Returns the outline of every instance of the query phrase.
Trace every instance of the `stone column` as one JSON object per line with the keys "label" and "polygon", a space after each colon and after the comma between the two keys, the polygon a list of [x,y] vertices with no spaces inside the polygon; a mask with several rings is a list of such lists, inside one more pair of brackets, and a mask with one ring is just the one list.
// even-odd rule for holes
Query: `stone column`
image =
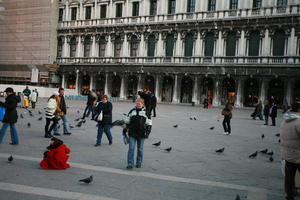
{"label": "stone column", "polygon": [[290,56],[296,56],[297,48],[297,39],[295,35],[295,29],[293,26],[291,29],[291,33],[289,38],[288,41],[288,48],[287,46],[288,51],[287,55]]}
{"label": "stone column", "polygon": [[108,95],[109,91],[108,90],[108,75],[109,75],[107,71],[105,74],[105,86],[104,93]]}
{"label": "stone column", "polygon": [[203,41],[199,30],[197,33],[197,38],[195,42],[195,56],[201,56],[203,55],[202,52]]}
{"label": "stone column", "polygon": [[[175,44],[175,49],[174,56],[183,56],[182,52],[183,44],[182,39],[180,35],[180,32],[178,32],[176,37],[175,33],[174,36],[174,40],[176,41]],[[176,38],[178,39],[175,39]]]}
{"label": "stone column", "polygon": [[65,88],[66,83],[65,80],[65,73],[62,73],[62,80],[61,87],[64,88]]}
{"label": "stone column", "polygon": [[82,1],[80,1],[79,14],[79,20],[85,19],[84,18],[83,12],[84,8],[83,10],[83,5]]}
{"label": "stone column", "polygon": [[77,50],[76,54],[77,52],[77,57],[81,57],[81,48],[82,44],[81,46],[82,39],[81,41],[81,36],[80,35],[76,37],[77,43]]}
{"label": "stone column", "polygon": [[243,107],[243,91],[244,93],[243,89],[244,91],[243,83],[243,79],[242,77],[238,77],[237,84],[237,88],[236,101],[235,103],[236,107]]}
{"label": "stone column", "polygon": [[265,36],[263,40],[263,48],[262,50],[263,56],[268,56],[272,55],[271,52],[271,38],[269,36],[269,31],[267,28],[265,31]]}
{"label": "stone column", "polygon": [[260,94],[259,98],[263,103],[267,98],[267,93],[266,95],[267,86],[266,88],[267,82],[268,81],[264,78],[262,78],[260,82],[261,82],[260,89]]}
{"label": "stone column", "polygon": [[178,76],[176,73],[174,79],[173,95],[172,103],[178,103],[179,102],[178,99],[178,92],[177,94],[178,90]]}
{"label": "stone column", "polygon": [[192,102],[195,102],[195,104],[199,104],[199,98],[198,98],[199,96],[198,92],[199,94],[198,87],[198,77],[199,76],[195,75],[194,80],[193,93],[192,98]]}
{"label": "stone column", "polygon": [[67,55],[68,51],[68,47],[67,36],[63,36],[62,39],[63,37],[63,46],[62,53],[62,57],[68,57],[68,53]]}
{"label": "stone column", "polygon": [[141,34],[141,39],[139,47],[138,56],[144,57],[148,55],[147,54],[145,47],[146,47],[144,35],[145,34]]}
{"label": "stone column", "polygon": [[158,102],[161,102],[161,90],[160,77],[161,79],[160,75],[156,75],[155,78],[156,83],[155,88],[155,95],[157,99]]}
{"label": "stone column", "polygon": [[114,4],[112,0],[110,0],[109,5],[108,3],[107,17],[109,18],[113,18],[115,17],[114,13],[115,14],[114,10],[113,7],[114,9]]}
{"label": "stone column", "polygon": [[111,35],[108,35],[108,39],[107,46],[105,53],[105,57],[113,57],[113,50],[112,46]]}
{"label": "stone column", "polygon": [[76,89],[75,87],[76,91],[77,96],[78,95],[80,90],[79,86],[80,88],[79,83],[79,71],[77,68],[76,73]]}
{"label": "stone column", "polygon": [[159,38],[157,43],[157,47],[156,56],[161,57],[159,56],[164,56],[164,52],[163,54],[164,50],[164,47],[162,38],[162,34],[163,33],[159,32]]}
{"label": "stone column", "polygon": [[91,56],[92,57],[96,57],[96,36],[94,35],[92,35],[92,49],[90,57]]}
{"label": "stone column", "polygon": [[220,81],[218,77],[216,77],[215,80],[215,82],[213,94],[213,106],[219,106],[220,104]]}
{"label": "stone column", "polygon": [[137,89],[138,90],[142,89],[143,86],[142,81],[142,75],[140,74],[138,74],[138,78]]}
{"label": "stone column", "polygon": [[120,99],[125,99],[125,76],[123,75],[121,75],[121,80],[120,95]]}
{"label": "stone column", "polygon": [[98,7],[97,0],[95,0],[94,3],[94,11],[92,17],[92,19],[97,19],[98,17],[98,12],[99,14]]}
{"label": "stone column", "polygon": [[287,79],[285,82],[286,88],[285,97],[287,98],[285,98],[289,106],[292,104],[292,86],[294,81],[290,79]]}
{"label": "stone column", "polygon": [[90,74],[90,89],[89,87],[90,90],[94,89],[94,75],[92,74]]}
{"label": "stone column", "polygon": [[70,10],[69,6],[69,2],[67,1],[66,0],[66,4],[65,11],[66,11],[65,16],[65,20],[68,21],[70,20],[70,12],[69,8]]}
{"label": "stone column", "polygon": [[122,47],[122,56],[125,57],[129,57],[129,50],[128,35],[126,34],[125,33],[124,40]]}
{"label": "stone column", "polygon": [[241,36],[239,40],[239,44],[238,49],[239,54],[238,55],[243,57],[243,56],[247,55],[245,54],[246,52],[246,45],[245,32],[243,29],[241,32]]}
{"label": "stone column", "polygon": [[205,11],[203,12],[207,11],[207,7],[208,7],[206,3],[206,1],[200,0],[199,2],[197,1],[196,5],[197,3],[200,4],[198,10],[199,8],[198,12]]}

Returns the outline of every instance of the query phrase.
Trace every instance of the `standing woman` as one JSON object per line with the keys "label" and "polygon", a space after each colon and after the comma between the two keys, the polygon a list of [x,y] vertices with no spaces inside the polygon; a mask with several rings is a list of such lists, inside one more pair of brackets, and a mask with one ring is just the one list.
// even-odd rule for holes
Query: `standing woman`
{"label": "standing woman", "polygon": [[273,102],[270,108],[269,113],[270,116],[272,121],[272,125],[270,126],[276,126],[276,122],[277,112],[277,106],[275,102]]}
{"label": "standing woman", "polygon": [[101,101],[102,102],[99,102],[95,110],[95,113],[99,113],[102,112],[103,116],[102,120],[98,122],[97,140],[95,145],[94,146],[96,147],[101,145],[101,141],[103,133],[104,131],[108,139],[110,146],[112,143],[112,137],[110,129],[111,129],[112,119],[112,111],[113,107],[111,102],[108,101],[108,97],[107,95],[103,95]]}
{"label": "standing woman", "polygon": [[0,106],[5,107],[6,109],[6,111],[4,117],[2,121],[3,123],[3,125],[0,131],[0,143],[2,143],[2,141],[8,127],[9,126],[10,126],[11,136],[11,145],[15,145],[19,144],[18,135],[18,133],[15,124],[17,122],[18,116],[16,108],[17,107],[17,103],[20,102],[18,98],[15,94],[13,88],[8,87],[4,92],[8,95],[7,96],[4,103],[2,102],[0,102]]}
{"label": "standing woman", "polygon": [[232,117],[232,105],[228,102],[227,102],[224,109],[223,109],[221,114],[225,117],[224,118],[222,125],[223,123],[224,133],[226,135],[230,135],[231,133],[231,128],[230,121]]}
{"label": "standing woman", "polygon": [[[148,137],[151,131],[152,123],[151,119],[150,119],[146,113],[146,109],[144,107],[144,100],[140,98],[139,97],[136,101],[135,109],[130,110],[125,121],[127,129],[128,129],[129,141],[129,146],[127,158],[127,169],[132,169],[134,165],[134,160],[135,146],[137,143],[137,150],[136,167],[139,168],[141,167],[143,160],[143,149],[144,139]],[[124,136],[126,133],[126,128],[123,132]]]}
{"label": "standing woman", "polygon": [[[51,132],[58,122],[58,120],[56,116],[56,112],[58,107],[57,100],[59,94],[58,92],[54,92],[50,98],[49,97],[46,109],[46,117],[45,134],[44,138],[50,138],[52,137]],[[50,124],[52,121],[52,125],[50,126]],[[50,129],[49,130],[49,125],[50,127]]]}

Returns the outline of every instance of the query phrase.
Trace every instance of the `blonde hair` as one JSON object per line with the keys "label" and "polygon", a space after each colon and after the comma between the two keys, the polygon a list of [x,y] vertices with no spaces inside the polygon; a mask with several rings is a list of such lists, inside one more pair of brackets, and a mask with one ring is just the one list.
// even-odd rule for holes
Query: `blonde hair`
{"label": "blonde hair", "polygon": [[144,106],[144,99],[140,98],[136,99],[136,102],[139,102],[143,104]]}

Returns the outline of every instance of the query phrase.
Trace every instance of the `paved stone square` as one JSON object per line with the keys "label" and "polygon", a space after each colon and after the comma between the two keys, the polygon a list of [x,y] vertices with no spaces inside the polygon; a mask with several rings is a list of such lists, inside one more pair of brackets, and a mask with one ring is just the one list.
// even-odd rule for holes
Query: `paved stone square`
{"label": "paved stone square", "polygon": [[[39,200],[70,199],[90,200],[94,199],[145,200],[159,199],[164,200],[181,200],[185,199],[194,200],[235,200],[237,193],[242,199],[253,200],[282,200],[284,196],[283,185],[283,178],[280,167],[280,156],[278,138],[274,135],[279,132],[279,125],[282,119],[282,115],[280,109],[276,127],[262,125],[263,121],[250,119],[251,109],[234,109],[232,123],[232,132],[230,136],[223,135],[221,108],[204,109],[200,106],[164,104],[159,104],[157,108],[157,117],[153,119],[153,128],[149,138],[144,143],[144,163],[141,169],[135,168],[131,171],[126,170],[126,162],[128,146],[123,143],[121,127],[112,127],[113,145],[109,145],[104,133],[101,147],[94,147],[96,140],[96,122],[89,120],[79,128],[71,128],[72,136],[59,136],[72,150],[69,161],[72,168],[65,170],[40,170],[39,163],[50,140],[43,137],[45,121],[44,114],[38,114],[38,110],[42,111],[45,106],[46,99],[41,99],[33,113],[35,117],[30,117],[25,109],[19,108],[18,112],[24,115],[24,119],[19,118],[17,126],[21,143],[17,146],[11,146],[9,131],[7,132],[3,142],[0,146],[0,199],[20,200],[35,199]],[[85,101],[67,100],[69,120],[72,126],[76,125],[75,119],[81,117],[85,106]],[[131,102],[113,102],[113,120],[120,119],[135,105]],[[269,157],[259,153],[257,157],[253,159],[247,157],[252,153],[266,148],[274,152],[274,162],[269,162]],[[89,185],[80,184],[78,180],[89,176],[94,175],[94,182]],[[14,155],[13,163],[8,163],[6,158],[10,155]],[[214,150],[225,147],[225,151],[221,154],[217,154]],[[161,141],[161,147],[155,147],[151,144]],[[172,147],[172,151],[168,153],[163,150],[168,147]],[[43,116],[43,121],[38,120],[39,116]],[[31,127],[27,127],[27,122],[31,122]],[[178,124],[177,129],[172,126]],[[189,119],[194,116],[196,120]],[[263,133],[265,138],[260,138]],[[210,130],[213,125],[215,129]]]}

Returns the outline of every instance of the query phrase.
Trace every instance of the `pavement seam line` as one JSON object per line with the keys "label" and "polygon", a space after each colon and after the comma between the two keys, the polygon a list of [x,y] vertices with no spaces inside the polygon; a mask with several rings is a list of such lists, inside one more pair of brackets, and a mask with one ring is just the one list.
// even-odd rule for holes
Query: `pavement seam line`
{"label": "pavement seam line", "polygon": [[[272,194],[277,196],[281,196],[281,194],[268,191],[267,189],[259,188],[251,186],[246,186],[226,183],[206,180],[196,179],[187,178],[172,176],[157,174],[147,172],[133,171],[111,168],[101,166],[97,166],[78,163],[69,162],[72,168],[73,167],[88,170],[118,174],[125,175],[143,177],[154,179],[169,181],[185,183],[209,186],[225,188],[230,189],[240,190],[247,191],[253,193],[268,194]],[[18,159],[40,162],[40,158],[29,157],[29,156],[14,155],[15,158]],[[11,155],[10,154],[0,153],[0,157],[5,158],[6,158]]]}

